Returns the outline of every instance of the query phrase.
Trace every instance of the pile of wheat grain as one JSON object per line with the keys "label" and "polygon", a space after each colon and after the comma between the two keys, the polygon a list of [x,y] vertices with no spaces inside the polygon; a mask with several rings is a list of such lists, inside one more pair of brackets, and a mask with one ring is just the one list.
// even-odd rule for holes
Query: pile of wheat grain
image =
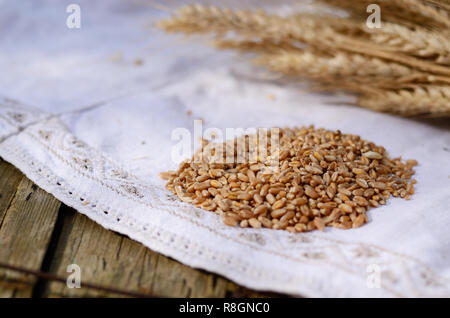
{"label": "pile of wheat grain", "polygon": [[[314,82],[320,88],[331,91],[344,91],[358,94],[358,105],[372,109],[407,116],[429,116],[446,117],[450,115],[450,0],[360,0],[319,0],[320,3],[345,9],[350,13],[350,17],[345,19],[330,15],[295,12],[283,17],[260,10],[234,10],[212,6],[193,5],[179,8],[171,18],[161,21],[156,25],[168,32],[197,33],[212,33],[216,35],[214,44],[219,48],[236,50],[252,54],[255,63],[286,76],[293,80],[306,80]],[[366,26],[367,6],[375,2],[381,6],[382,27],[371,29]]]}
{"label": "pile of wheat grain", "polygon": [[[390,159],[384,148],[357,136],[312,127],[279,130],[277,147],[272,148],[270,141],[265,147],[267,156],[253,156],[260,153],[263,143],[254,145],[253,140],[272,140],[271,136],[264,139],[259,135],[245,135],[222,144],[205,142],[204,147],[197,152],[191,160],[183,162],[177,171],[163,172],[160,177],[167,180],[166,188],[178,196],[182,201],[190,203],[205,210],[213,211],[221,215],[225,224],[233,226],[260,228],[261,227],[301,232],[317,229],[322,230],[327,226],[345,229],[360,227],[368,221],[366,213],[371,207],[382,206],[391,195],[408,199],[414,192],[413,168],[417,163],[414,159],[402,162],[400,158]],[[237,146],[239,142],[243,142],[242,147]],[[272,164],[276,157],[276,165]],[[234,159],[227,162],[226,158]]]}

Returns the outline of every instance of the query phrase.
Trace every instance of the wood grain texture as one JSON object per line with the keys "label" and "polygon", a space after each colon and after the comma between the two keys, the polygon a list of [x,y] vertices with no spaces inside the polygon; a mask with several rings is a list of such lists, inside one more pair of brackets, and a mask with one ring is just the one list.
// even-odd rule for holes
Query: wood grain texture
{"label": "wood grain texture", "polygon": [[[81,269],[81,281],[93,283],[118,289],[165,297],[259,297],[271,295],[249,291],[219,276],[191,268],[150,250],[142,245],[126,237],[104,229],[86,217],[72,210],[66,209],[62,212],[64,220],[61,233],[50,270],[51,272],[60,276],[67,276],[67,267],[72,264],[77,264]],[[44,297],[116,297],[117,295],[86,288],[70,289],[62,283],[50,282],[45,286]]]}
{"label": "wood grain texture", "polygon": [[[19,185],[15,196],[6,212],[0,230],[0,260],[11,265],[19,266],[35,270],[40,269],[46,253],[53,231],[57,218],[59,208],[61,204],[55,198],[39,188],[26,178],[23,178]],[[19,273],[5,270],[0,270],[0,297],[30,297],[37,279],[33,277]]]}
{"label": "wood grain texture", "polygon": [[10,205],[16,193],[19,184],[23,177],[23,175],[14,167],[8,163],[0,160],[0,226],[2,223],[6,212]]}
{"label": "wood grain texture", "polygon": [[162,297],[270,297],[276,294],[255,292],[242,287],[220,276],[186,266],[172,259],[152,251],[141,244],[117,233],[106,230],[83,215],[57,201],[54,197],[37,187],[14,167],[0,159],[0,262],[28,269],[49,272],[63,278],[68,278],[67,267],[71,264],[77,264],[81,267],[82,289],[70,289],[64,283],[39,280],[35,277],[8,270],[0,270],[0,297],[118,297],[122,295],[83,287],[84,282],[111,288]]}

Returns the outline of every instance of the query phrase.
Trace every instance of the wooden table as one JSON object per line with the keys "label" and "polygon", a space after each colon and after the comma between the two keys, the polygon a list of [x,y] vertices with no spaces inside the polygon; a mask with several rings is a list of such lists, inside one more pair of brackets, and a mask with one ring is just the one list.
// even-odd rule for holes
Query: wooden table
{"label": "wooden table", "polygon": [[[117,291],[126,291],[139,294],[166,297],[269,297],[275,294],[255,292],[239,286],[220,276],[191,268],[150,250],[142,245],[120,234],[106,230],[83,215],[68,207],[35,185],[14,167],[0,159],[0,263],[38,272],[30,274],[0,267],[0,297],[113,297],[128,296]],[[70,274],[66,271],[70,264],[77,264],[81,270],[81,288],[68,288],[65,281]],[[100,285],[95,288],[86,287],[86,284]],[[97,289],[102,286],[110,290]],[[55,281],[59,277],[63,282]]]}

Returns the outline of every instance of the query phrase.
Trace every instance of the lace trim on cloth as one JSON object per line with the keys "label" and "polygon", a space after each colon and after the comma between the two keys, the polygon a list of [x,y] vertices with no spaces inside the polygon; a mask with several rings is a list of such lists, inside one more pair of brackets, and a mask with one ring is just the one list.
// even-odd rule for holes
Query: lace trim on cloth
{"label": "lace trim on cloth", "polygon": [[[71,134],[58,117],[46,114],[12,100],[0,98],[0,155],[23,171],[31,180],[63,202],[79,211],[106,228],[122,233],[156,251],[176,259],[190,266],[216,272],[246,287],[298,295],[328,297],[369,296],[419,296],[423,297],[448,296],[450,292],[450,280],[438,274],[414,257],[362,242],[350,242],[335,240],[312,233],[276,233],[272,230],[261,230],[230,228],[224,225],[217,215],[196,208],[179,201],[161,186],[149,184],[132,175],[118,163]],[[372,264],[380,264],[382,280],[380,288],[360,288],[367,285],[367,267]],[[196,236],[189,235],[194,227]],[[272,264],[269,268],[261,264]],[[323,274],[318,275],[318,267]]]}

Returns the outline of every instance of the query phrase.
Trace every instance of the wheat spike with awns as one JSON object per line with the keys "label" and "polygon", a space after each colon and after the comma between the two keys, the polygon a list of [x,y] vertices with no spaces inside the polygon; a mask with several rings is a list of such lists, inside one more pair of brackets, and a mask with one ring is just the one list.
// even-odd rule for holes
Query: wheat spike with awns
{"label": "wheat spike with awns", "polygon": [[358,105],[374,110],[409,116],[450,117],[450,0],[383,0],[374,2],[381,7],[381,28],[369,28],[366,23],[368,14],[365,8],[374,1],[320,0],[316,4],[337,7],[348,11],[350,17],[344,18],[331,15],[296,12],[283,16],[267,12],[259,8],[254,10],[235,10],[213,6],[191,5],[178,8],[170,18],[158,22],[157,27],[171,33],[200,34],[211,33],[215,35],[214,44],[219,49],[230,49],[249,54],[254,63],[280,74],[293,81],[307,81],[313,83],[314,87],[333,92],[343,91],[358,95]]}

